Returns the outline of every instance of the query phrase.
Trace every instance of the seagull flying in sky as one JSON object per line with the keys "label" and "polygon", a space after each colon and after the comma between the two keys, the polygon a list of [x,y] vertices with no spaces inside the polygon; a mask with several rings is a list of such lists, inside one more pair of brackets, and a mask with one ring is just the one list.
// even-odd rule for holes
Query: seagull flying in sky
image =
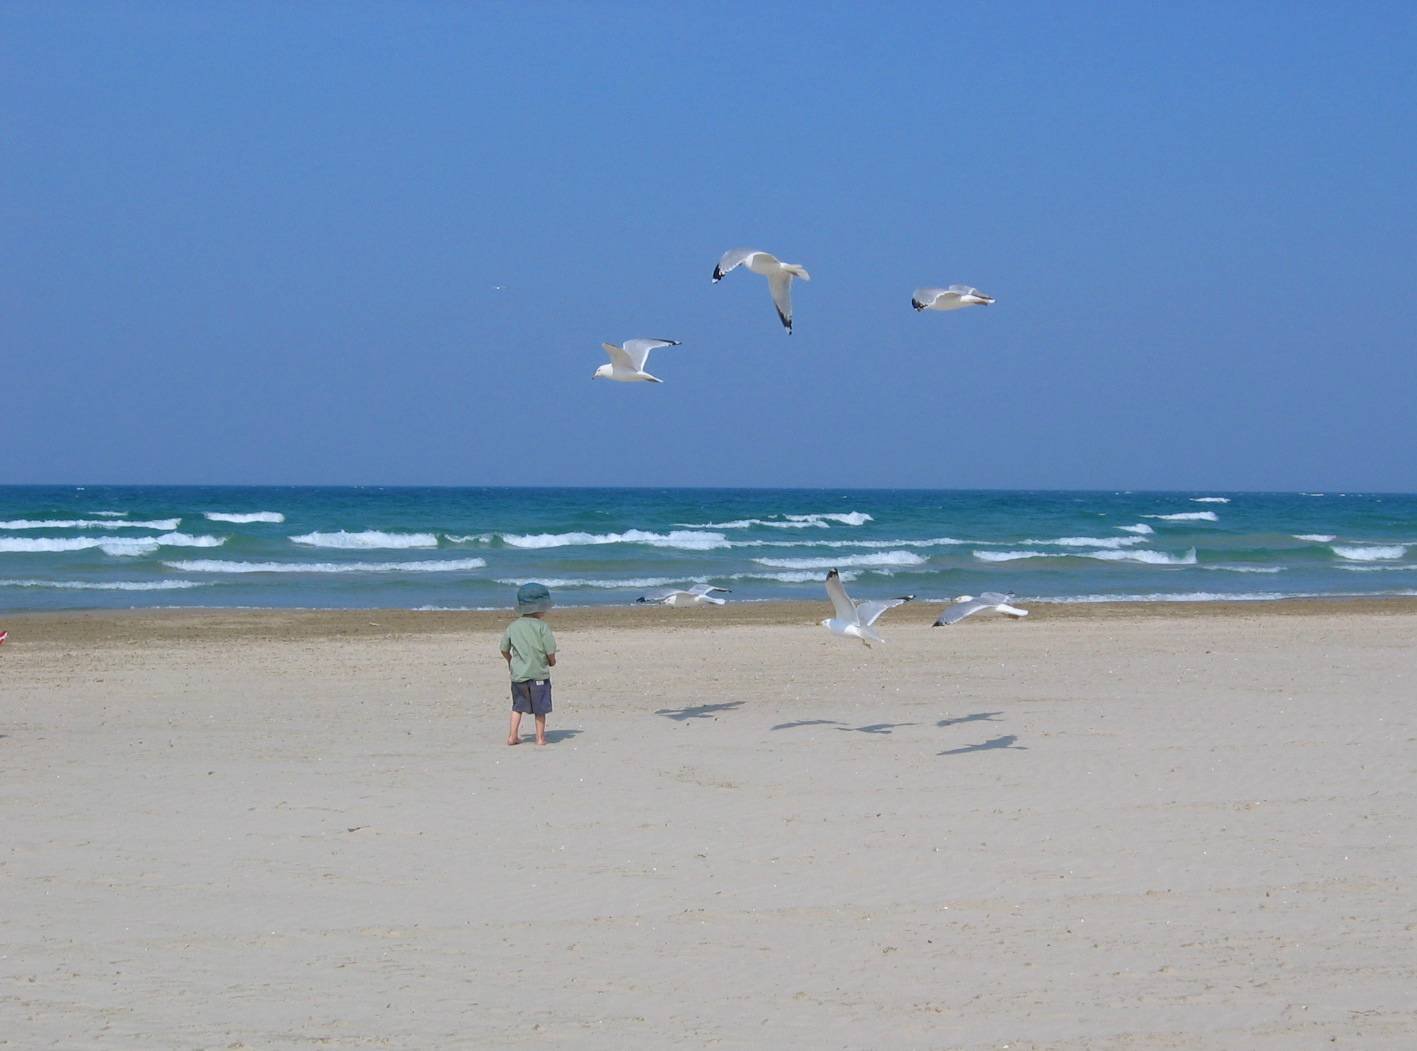
{"label": "seagull flying in sky", "polygon": [[680,341],[646,338],[626,340],[623,347],[608,343],[601,344],[611,360],[610,364],[600,366],[593,374],[593,378],[605,378],[620,382],[645,382],[660,383],[664,381],[644,371],[650,351],[654,349],[680,345]]}
{"label": "seagull flying in sky", "polygon": [[883,613],[915,598],[911,595],[882,600],[855,602],[847,594],[837,570],[832,568],[826,577],[825,586],[834,607],[835,617],[819,622],[835,635],[859,639],[869,647],[872,642],[884,642],[873,626]]}
{"label": "seagull flying in sky", "polygon": [[918,313],[927,309],[947,311],[975,305],[989,305],[995,303],[995,298],[967,285],[953,284],[946,288],[924,288],[916,289],[912,297],[912,305]]}
{"label": "seagull flying in sky", "polygon": [[728,593],[732,590],[704,583],[696,585],[686,590],[668,588],[650,592],[635,601],[642,603],[658,603],[666,606],[677,607],[693,606],[705,604],[722,605],[727,601],[712,594],[716,592]]}
{"label": "seagull flying in sky", "polygon": [[802,265],[782,262],[769,253],[753,249],[737,248],[724,253],[713,272],[713,282],[717,283],[728,273],[741,265],[746,265],[750,271],[767,276],[773,301],[779,316],[789,335],[792,333],[792,309],[790,295],[790,287],[794,276],[808,282],[811,277]]}
{"label": "seagull flying in sky", "polygon": [[984,592],[978,596],[962,595],[955,598],[940,614],[933,626],[942,626],[954,624],[976,612],[987,610],[1004,614],[1016,620],[1028,616],[1028,611],[1010,605],[1015,596],[1011,593]]}

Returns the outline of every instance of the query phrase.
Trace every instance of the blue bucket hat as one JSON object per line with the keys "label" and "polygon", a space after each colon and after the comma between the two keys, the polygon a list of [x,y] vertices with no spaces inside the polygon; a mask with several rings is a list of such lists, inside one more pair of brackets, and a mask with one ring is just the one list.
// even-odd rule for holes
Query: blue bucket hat
{"label": "blue bucket hat", "polygon": [[543,584],[531,582],[523,585],[518,589],[516,597],[518,612],[522,614],[544,612],[550,609],[553,605],[549,590]]}

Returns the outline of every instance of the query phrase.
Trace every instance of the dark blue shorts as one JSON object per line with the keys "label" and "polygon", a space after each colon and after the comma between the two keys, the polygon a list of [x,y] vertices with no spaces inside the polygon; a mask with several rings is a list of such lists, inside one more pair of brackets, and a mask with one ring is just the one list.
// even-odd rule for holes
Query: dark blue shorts
{"label": "dark blue shorts", "polygon": [[512,711],[526,714],[543,715],[552,712],[551,679],[531,680],[511,683]]}

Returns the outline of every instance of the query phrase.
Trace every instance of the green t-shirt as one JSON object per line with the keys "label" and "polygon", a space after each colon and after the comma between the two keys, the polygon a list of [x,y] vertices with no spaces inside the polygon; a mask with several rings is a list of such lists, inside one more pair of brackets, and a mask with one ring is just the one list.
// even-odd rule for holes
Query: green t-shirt
{"label": "green t-shirt", "polygon": [[549,678],[550,669],[547,656],[556,652],[555,637],[548,625],[540,617],[522,616],[510,624],[504,632],[500,646],[502,652],[511,651],[511,681],[520,682]]}

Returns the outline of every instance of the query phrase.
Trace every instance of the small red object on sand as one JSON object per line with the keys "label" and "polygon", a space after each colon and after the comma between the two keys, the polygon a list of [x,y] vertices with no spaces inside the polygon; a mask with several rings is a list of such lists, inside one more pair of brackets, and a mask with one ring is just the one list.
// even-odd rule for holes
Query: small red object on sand
{"label": "small red object on sand", "polygon": [[8,635],[8,631],[0,630],[0,645],[7,639]]}

